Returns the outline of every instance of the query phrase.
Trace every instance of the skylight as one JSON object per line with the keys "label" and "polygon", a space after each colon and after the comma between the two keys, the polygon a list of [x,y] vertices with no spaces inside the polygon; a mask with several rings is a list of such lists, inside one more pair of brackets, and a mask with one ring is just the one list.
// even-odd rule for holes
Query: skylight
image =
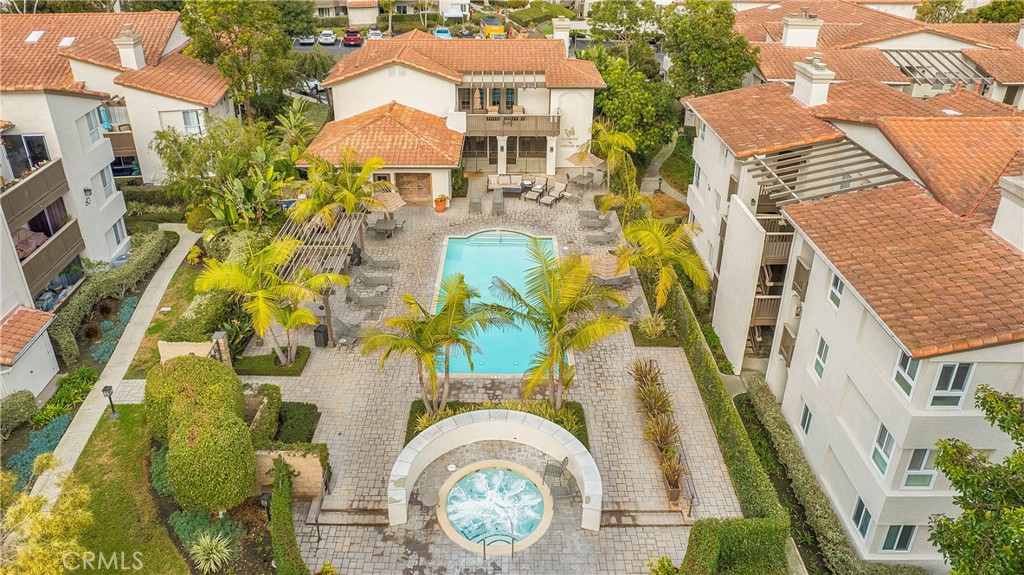
{"label": "skylight", "polygon": [[946,115],[955,116],[959,116],[963,114],[961,112],[949,109],[944,109],[942,110]]}
{"label": "skylight", "polygon": [[73,45],[77,37],[70,36],[68,37],[63,37],[57,46],[61,47],[69,47]]}
{"label": "skylight", "polygon": [[30,33],[27,37],[25,41],[30,43],[34,43],[39,41],[44,34],[44,31],[36,30]]}

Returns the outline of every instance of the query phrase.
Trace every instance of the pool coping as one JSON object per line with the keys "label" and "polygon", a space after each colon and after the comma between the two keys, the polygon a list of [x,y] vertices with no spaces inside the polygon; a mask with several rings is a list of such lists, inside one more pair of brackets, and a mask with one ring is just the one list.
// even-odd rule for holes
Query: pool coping
{"label": "pool coping", "polygon": [[484,544],[470,541],[453,527],[447,515],[447,500],[449,493],[457,482],[472,473],[484,469],[505,469],[519,474],[533,482],[542,496],[544,507],[541,519],[537,526],[528,536],[512,545],[502,544],[487,546],[486,552],[492,555],[503,555],[528,548],[546,534],[552,522],[554,513],[553,498],[548,487],[537,473],[522,465],[505,460],[490,459],[472,463],[457,470],[443,483],[439,491],[439,500],[436,510],[439,526],[452,541],[464,549],[478,553],[484,554]]}

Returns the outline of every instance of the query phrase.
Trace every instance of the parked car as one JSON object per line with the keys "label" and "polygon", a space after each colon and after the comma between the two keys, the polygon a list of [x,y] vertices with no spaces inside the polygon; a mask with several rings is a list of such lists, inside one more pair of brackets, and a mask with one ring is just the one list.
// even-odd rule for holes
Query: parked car
{"label": "parked car", "polygon": [[298,37],[297,41],[299,45],[307,46],[316,44],[317,40],[316,36],[310,35],[303,35]]}
{"label": "parked car", "polygon": [[449,40],[453,38],[451,33],[448,28],[435,28],[433,32],[434,36],[441,39],[445,39]]}
{"label": "parked car", "polygon": [[323,30],[320,35],[318,40],[321,45],[335,45],[337,42],[337,37],[336,33],[332,30]]}
{"label": "parked car", "polygon": [[457,35],[458,38],[465,39],[471,39],[475,37],[473,33],[466,29],[462,29],[464,30],[459,31]]}
{"label": "parked car", "polygon": [[301,92],[307,95],[316,97],[315,96],[324,91],[318,80],[314,78],[312,78],[301,81],[298,87]]}
{"label": "parked car", "polygon": [[378,29],[369,29],[366,38],[368,40],[378,40],[384,38],[383,33]]}
{"label": "parked car", "polygon": [[342,40],[342,46],[361,46],[363,42],[359,29],[352,27],[345,30]]}

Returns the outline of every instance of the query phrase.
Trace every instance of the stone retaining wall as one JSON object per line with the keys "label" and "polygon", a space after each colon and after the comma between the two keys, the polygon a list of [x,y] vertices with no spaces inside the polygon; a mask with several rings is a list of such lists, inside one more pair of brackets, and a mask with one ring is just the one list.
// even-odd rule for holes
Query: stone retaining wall
{"label": "stone retaining wall", "polygon": [[297,475],[293,479],[293,495],[296,500],[311,501],[319,496],[324,476],[324,471],[319,456],[315,453],[306,453],[271,450],[260,450],[255,453],[256,465],[256,480],[253,490],[253,495],[258,495],[271,489],[267,487],[273,483],[271,472],[275,460],[279,457],[283,457],[285,461]]}

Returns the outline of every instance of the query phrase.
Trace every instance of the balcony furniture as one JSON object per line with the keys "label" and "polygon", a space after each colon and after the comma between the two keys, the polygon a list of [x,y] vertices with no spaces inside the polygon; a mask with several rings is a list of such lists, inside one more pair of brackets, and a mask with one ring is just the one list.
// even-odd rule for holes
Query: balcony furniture
{"label": "balcony furniture", "polygon": [[581,227],[594,229],[605,228],[610,222],[611,215],[612,211],[600,218],[594,219],[581,219],[580,222]]}
{"label": "balcony furniture", "polygon": [[523,177],[520,175],[507,174],[501,175],[492,174],[488,176],[488,183],[487,187],[488,191],[496,191],[508,187],[515,187],[519,188],[522,185]]}
{"label": "balcony furniture", "polygon": [[525,110],[523,106],[513,105],[512,108],[512,112],[515,114],[519,115],[523,115],[525,114]]}
{"label": "balcony furniture", "polygon": [[487,106],[486,109],[488,114],[498,114],[499,110],[499,106]]}
{"label": "balcony furniture", "polygon": [[369,229],[375,232],[380,239],[392,237],[395,230],[398,226],[396,220],[382,218],[369,225]]}
{"label": "balcony furniture", "polygon": [[607,287],[626,287],[632,283],[632,275],[626,275],[608,279],[596,277],[592,278],[591,282],[597,285]]}
{"label": "balcony furniture", "polygon": [[28,257],[21,261],[21,267],[30,292],[37,293],[41,291],[70,263],[86,248],[84,242],[78,218],[71,218],[41,245],[36,248]]}
{"label": "balcony furniture", "polygon": [[636,297],[631,303],[626,306],[621,306],[613,305],[609,310],[610,313],[628,321],[633,317],[640,312],[643,304],[641,297]]}
{"label": "balcony furniture", "polygon": [[567,468],[570,459],[566,456],[561,462],[550,460],[546,462],[542,478],[542,482],[546,482],[546,478],[550,476],[561,479]]}
{"label": "balcony furniture", "polygon": [[539,177],[533,182],[533,186],[531,186],[532,191],[535,191],[543,193],[547,191],[548,182],[546,177]]}
{"label": "balcony furniture", "polygon": [[567,194],[566,190],[567,188],[567,183],[559,182],[552,187],[544,197],[540,198],[539,203],[546,206],[551,207],[560,199],[564,198]]}
{"label": "balcony furniture", "polygon": [[557,500],[570,499],[578,488],[575,478],[570,475],[566,485],[554,485],[550,486],[550,491],[553,499]]}
{"label": "balcony furniture", "polygon": [[344,345],[351,349],[354,347],[356,340],[360,338],[362,334],[362,328],[357,324],[351,324],[338,320],[334,320],[333,325],[333,329],[335,341],[339,341],[339,339],[344,339]]}
{"label": "balcony furniture", "polygon": [[384,295],[389,289],[389,285],[385,284],[380,284],[382,285],[377,285],[374,289],[375,292],[380,295]]}
{"label": "balcony furniture", "polygon": [[578,210],[578,214],[581,219],[596,219],[601,217],[602,215],[598,210],[592,209],[582,209]]}
{"label": "balcony furniture", "polygon": [[19,260],[25,259],[48,240],[46,234],[39,232],[34,232],[28,229],[20,228],[12,233],[12,240],[15,246]]}

